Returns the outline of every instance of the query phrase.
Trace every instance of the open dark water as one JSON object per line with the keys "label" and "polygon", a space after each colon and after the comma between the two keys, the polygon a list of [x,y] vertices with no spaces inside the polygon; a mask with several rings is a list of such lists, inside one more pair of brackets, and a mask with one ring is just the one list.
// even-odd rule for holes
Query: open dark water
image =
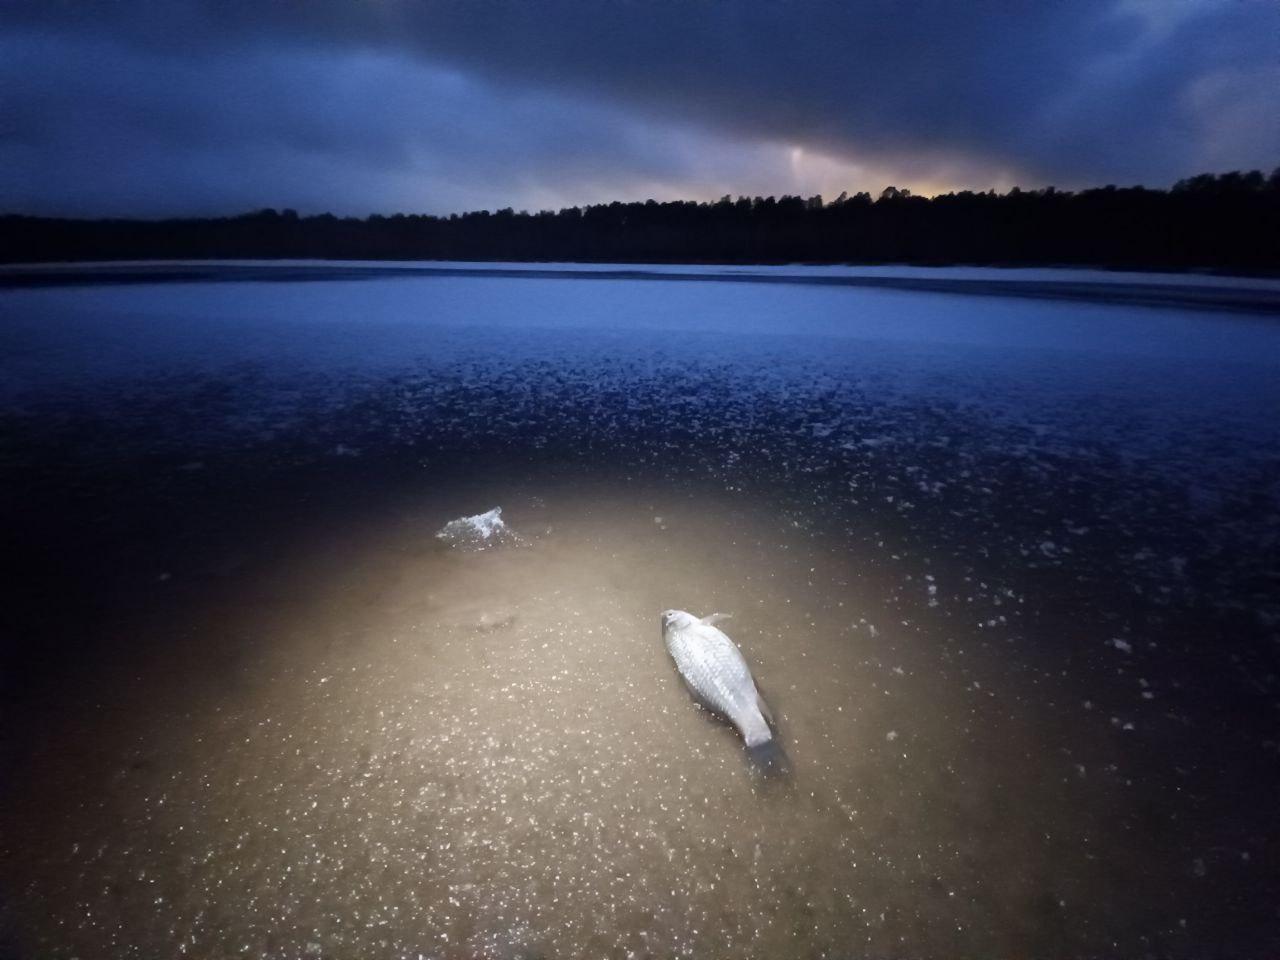
{"label": "open dark water", "polygon": [[[193,274],[15,280],[0,291],[0,498],[7,557],[0,752],[0,957],[433,957],[1276,956],[1280,933],[1280,293],[1259,282],[1227,303],[1159,277],[1160,301],[1084,274],[1010,292],[950,270],[946,290],[780,282],[788,267],[710,284],[685,276],[366,275],[292,266],[276,274],[204,267]],[[778,718],[792,777],[761,781],[747,764],[735,731],[694,708],[661,646],[657,614],[668,607],[724,612]],[[515,548],[460,554],[433,537],[446,520],[498,506],[525,542]]]}

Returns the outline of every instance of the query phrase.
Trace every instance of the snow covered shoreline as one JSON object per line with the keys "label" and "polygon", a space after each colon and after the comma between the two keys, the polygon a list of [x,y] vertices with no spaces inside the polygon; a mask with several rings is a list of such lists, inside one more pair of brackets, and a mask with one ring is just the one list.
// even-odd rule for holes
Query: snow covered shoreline
{"label": "snow covered shoreline", "polygon": [[0,288],[139,283],[242,281],[316,281],[380,279],[395,277],[685,281],[863,287],[906,291],[1016,297],[1280,314],[1280,278],[1236,276],[1205,273],[1150,273],[1052,267],[1047,268],[788,265],[623,264],[429,261],[212,260],[208,261],[126,261],[0,265]]}

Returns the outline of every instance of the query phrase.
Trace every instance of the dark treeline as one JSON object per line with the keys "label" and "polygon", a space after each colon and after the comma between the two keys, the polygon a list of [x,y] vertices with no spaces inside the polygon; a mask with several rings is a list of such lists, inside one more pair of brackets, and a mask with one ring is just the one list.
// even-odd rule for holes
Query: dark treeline
{"label": "dark treeline", "polygon": [[270,210],[229,218],[162,220],[77,220],[0,216],[0,261],[15,262],[123,259],[286,258],[755,263],[790,262],[1060,264],[1263,272],[1280,271],[1280,168],[1268,176],[1256,171],[1192,177],[1167,190],[1107,187],[1076,192],[1014,189],[1005,194],[963,192],[925,198],[889,186],[877,199],[864,192],[825,203],[821,197],[724,198],[717,202],[620,202],[534,213],[505,210],[446,216],[403,215],[350,218]]}

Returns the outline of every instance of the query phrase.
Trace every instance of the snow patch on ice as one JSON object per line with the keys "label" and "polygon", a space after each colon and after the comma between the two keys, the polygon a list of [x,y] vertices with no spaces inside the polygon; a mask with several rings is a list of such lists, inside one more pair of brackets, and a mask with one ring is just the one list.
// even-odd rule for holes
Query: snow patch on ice
{"label": "snow patch on ice", "polygon": [[501,516],[501,507],[496,507],[484,513],[452,520],[436,533],[436,538],[444,541],[450,546],[465,549],[484,549],[490,547],[521,542],[521,538],[505,523]]}

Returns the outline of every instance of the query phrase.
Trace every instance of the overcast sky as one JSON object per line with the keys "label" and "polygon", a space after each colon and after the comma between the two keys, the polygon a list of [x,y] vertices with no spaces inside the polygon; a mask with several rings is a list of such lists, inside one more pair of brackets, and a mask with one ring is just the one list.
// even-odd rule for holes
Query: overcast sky
{"label": "overcast sky", "polygon": [[877,192],[889,183],[927,194],[962,188],[1119,183],[1164,186],[1192,173],[1280,165],[1280,4],[1273,0],[957,0],[953,2],[772,0],[486,0],[438,2],[395,0],[118,0],[10,0],[0,5],[0,211],[70,215],[170,215],[235,213],[266,206],[345,214],[547,208],[617,199],[713,198],[726,194]]}

